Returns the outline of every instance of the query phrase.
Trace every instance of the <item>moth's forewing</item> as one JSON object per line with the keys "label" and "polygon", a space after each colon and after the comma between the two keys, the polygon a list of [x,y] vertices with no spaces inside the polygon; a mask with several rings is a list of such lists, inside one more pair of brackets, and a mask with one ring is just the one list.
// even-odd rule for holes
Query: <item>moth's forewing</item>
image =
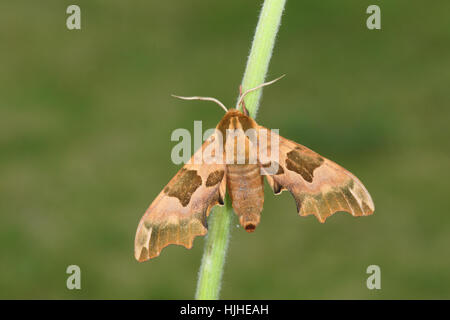
{"label": "moth's forewing", "polygon": [[[289,190],[295,198],[299,214],[303,216],[315,215],[320,222],[324,222],[331,215],[339,211],[344,211],[356,216],[371,215],[374,211],[374,204],[370,195],[359,179],[347,170],[306,147],[279,136],[279,164],[281,169],[278,174],[267,176],[269,183],[276,194],[284,190]],[[260,129],[268,130],[260,126]]]}
{"label": "moth's forewing", "polygon": [[212,139],[208,139],[191,159],[173,178],[147,209],[139,224],[135,239],[135,256],[138,261],[143,261],[158,256],[163,248],[171,244],[183,245],[187,248],[191,248],[195,237],[207,234],[207,228],[206,219],[212,207],[217,204],[222,204],[225,193],[225,165],[221,164],[201,163],[195,163],[194,159],[211,143]]}

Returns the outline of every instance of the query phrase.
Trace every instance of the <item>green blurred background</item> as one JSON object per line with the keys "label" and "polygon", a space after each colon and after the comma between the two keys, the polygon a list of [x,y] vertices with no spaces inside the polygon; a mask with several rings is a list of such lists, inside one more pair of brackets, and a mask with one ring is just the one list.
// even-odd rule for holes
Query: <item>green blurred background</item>
{"label": "green blurred background", "polygon": [[[0,2],[0,298],[125,299],[192,299],[205,239],[197,238],[191,250],[171,245],[155,260],[143,263],[134,261],[133,244],[136,227],[145,209],[180,167],[171,163],[171,132],[177,128],[193,129],[193,120],[203,120],[203,129],[214,127],[224,113],[214,104],[176,101],[169,94],[215,96],[229,106],[234,104],[262,1],[34,1],[12,0]],[[346,167],[362,179],[375,201],[375,215],[358,219],[340,212],[321,225],[314,217],[298,218],[293,198],[287,193],[275,197],[268,188],[261,224],[252,235],[234,226],[224,275],[222,299],[345,299],[450,298],[449,130],[450,110],[450,1],[289,0],[270,67],[269,80],[286,72],[285,79],[265,89],[257,121],[268,128],[279,128],[282,135],[303,144]],[[365,27],[366,9],[371,3],[381,6],[382,31],[370,31]],[[81,7],[82,31],[66,30],[66,6],[76,3]],[[67,290],[65,268],[73,263],[82,267],[82,290]],[[381,266],[381,290],[366,289],[366,268],[373,264]]]}

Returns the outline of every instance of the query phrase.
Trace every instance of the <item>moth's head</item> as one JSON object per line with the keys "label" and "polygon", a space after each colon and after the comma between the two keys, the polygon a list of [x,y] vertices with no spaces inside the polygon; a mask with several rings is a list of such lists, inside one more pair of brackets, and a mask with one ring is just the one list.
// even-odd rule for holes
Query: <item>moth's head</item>
{"label": "moth's head", "polygon": [[243,115],[244,113],[237,109],[231,108],[233,109],[228,109],[228,110],[224,117],[231,117]]}

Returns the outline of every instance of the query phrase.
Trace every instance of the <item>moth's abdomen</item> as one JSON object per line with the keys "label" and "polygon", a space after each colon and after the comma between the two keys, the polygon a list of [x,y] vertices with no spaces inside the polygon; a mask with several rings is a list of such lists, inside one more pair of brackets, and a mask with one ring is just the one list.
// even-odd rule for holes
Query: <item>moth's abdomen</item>
{"label": "moth's abdomen", "polygon": [[240,223],[247,232],[253,232],[260,221],[260,212],[262,211],[264,200],[263,177],[260,173],[260,169],[258,165],[254,164],[244,164],[240,165],[234,164],[227,166],[227,189],[231,198],[233,208],[238,216]]}

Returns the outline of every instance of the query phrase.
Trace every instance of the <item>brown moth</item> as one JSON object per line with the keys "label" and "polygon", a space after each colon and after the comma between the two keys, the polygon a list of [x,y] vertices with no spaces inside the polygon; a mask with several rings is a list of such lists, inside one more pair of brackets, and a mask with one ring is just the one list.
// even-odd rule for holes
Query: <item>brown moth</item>
{"label": "brown moth", "polygon": [[[194,237],[207,234],[207,218],[212,207],[216,205],[223,205],[225,193],[227,190],[240,223],[247,232],[253,232],[259,223],[264,201],[264,185],[262,172],[274,165],[273,161],[257,157],[256,164],[249,161],[251,155],[249,145],[253,143],[244,134],[232,139],[226,138],[226,130],[237,130],[241,133],[253,128],[258,136],[263,131],[270,137],[264,151],[268,154],[272,154],[271,138],[278,140],[277,171],[265,177],[276,195],[287,189],[296,201],[298,213],[302,216],[313,215],[322,223],[335,212],[344,211],[356,216],[371,215],[374,211],[374,204],[366,188],[352,173],[304,146],[284,138],[258,124],[251,118],[243,105],[244,112],[234,109],[228,110],[216,127],[216,133],[206,140],[202,146],[172,179],[151,204],[139,223],[135,239],[135,258],[141,262],[158,256],[163,248],[171,244],[183,245],[187,248],[192,248]],[[201,154],[216,141],[218,133],[222,133],[224,138],[223,145],[224,159],[228,156],[227,152],[236,153],[234,145],[239,138],[245,140],[245,163],[197,163],[193,160]],[[191,97],[203,100],[216,100],[212,98]]]}

